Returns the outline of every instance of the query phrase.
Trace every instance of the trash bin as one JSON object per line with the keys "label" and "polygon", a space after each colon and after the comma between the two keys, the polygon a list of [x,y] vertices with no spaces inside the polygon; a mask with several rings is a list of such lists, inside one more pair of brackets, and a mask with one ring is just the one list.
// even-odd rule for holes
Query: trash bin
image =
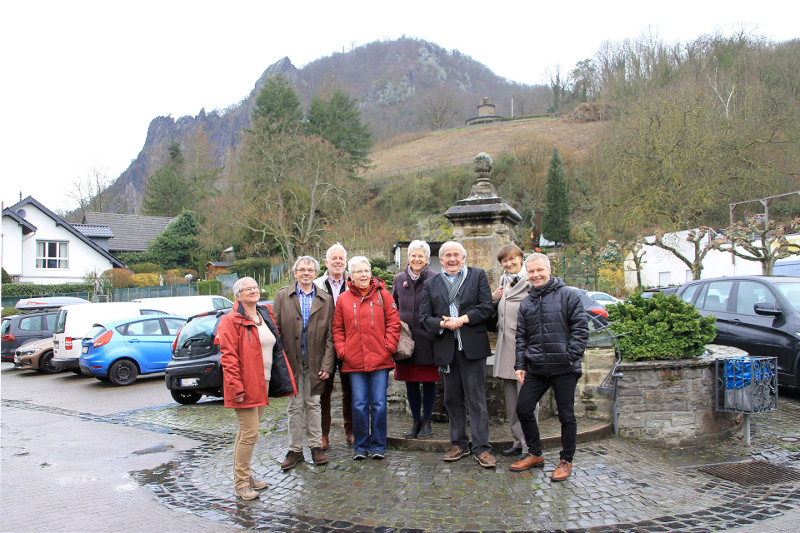
{"label": "trash bin", "polygon": [[717,406],[718,411],[732,412],[750,414],[774,410],[777,408],[778,391],[777,380],[777,358],[771,357],[748,357],[723,358],[716,360]]}

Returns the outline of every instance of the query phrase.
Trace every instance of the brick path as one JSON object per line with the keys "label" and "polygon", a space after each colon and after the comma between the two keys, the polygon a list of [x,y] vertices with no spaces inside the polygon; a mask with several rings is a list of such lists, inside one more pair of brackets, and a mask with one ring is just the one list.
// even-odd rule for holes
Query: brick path
{"label": "brick path", "polygon": [[[204,401],[194,406],[158,405],[138,410],[99,414],[39,404],[31,398],[9,399],[4,390],[2,409],[2,531],[229,531],[244,528],[283,532],[456,531],[734,531],[743,532],[796,531],[800,512],[800,482],[789,482],[750,487],[700,472],[698,465],[757,459],[800,470],[800,399],[782,397],[779,411],[753,416],[753,444],[748,450],[738,437],[716,447],[688,450],[661,450],[611,436],[579,445],[572,478],[557,485],[548,480],[557,459],[557,446],[546,450],[546,469],[520,473],[509,472],[510,458],[500,458],[497,470],[481,469],[471,456],[452,464],[441,462],[441,452],[391,448],[384,461],[353,461],[340,429],[333,435],[330,464],[318,467],[307,463],[285,473],[278,468],[287,448],[284,401],[273,402],[264,420],[253,463],[254,473],[271,484],[260,500],[245,503],[233,497],[231,474],[235,416],[217,401]],[[389,426],[395,435],[407,430],[408,420],[394,414]],[[446,439],[446,425],[436,424],[433,438]],[[505,427],[492,427],[494,440],[504,439]],[[551,435],[558,431],[552,419],[544,424]]]}

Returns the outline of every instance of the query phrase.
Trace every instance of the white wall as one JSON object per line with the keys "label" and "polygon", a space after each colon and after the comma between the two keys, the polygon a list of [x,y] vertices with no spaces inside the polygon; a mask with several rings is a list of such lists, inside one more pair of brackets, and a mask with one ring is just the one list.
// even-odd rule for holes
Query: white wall
{"label": "white wall", "polygon": [[1,258],[2,266],[10,276],[19,276],[22,272],[22,229],[20,225],[9,217],[2,217],[2,256]]}
{"label": "white wall", "polygon": [[[655,246],[645,246],[641,275],[643,287],[651,287],[663,285],[679,285],[692,279],[691,271],[688,266],[669,251]],[[758,275],[762,274],[761,262],[740,259],[728,252],[712,250],[705,257],[703,261],[704,268],[701,274],[702,279],[716,277],[740,275]],[[685,239],[690,230],[686,230],[665,235],[665,242],[679,250],[686,257],[691,260],[694,256],[694,245]],[[626,274],[626,288],[633,291],[637,285],[635,268],[632,261],[625,261]],[[655,236],[647,236],[646,240],[653,242]],[[713,236],[707,234],[705,242]]]}

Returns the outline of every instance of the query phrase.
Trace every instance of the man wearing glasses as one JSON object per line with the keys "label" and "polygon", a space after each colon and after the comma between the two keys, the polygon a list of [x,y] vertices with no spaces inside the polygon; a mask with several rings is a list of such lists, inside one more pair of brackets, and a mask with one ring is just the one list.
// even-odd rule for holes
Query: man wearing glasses
{"label": "man wearing glasses", "polygon": [[313,462],[318,465],[328,463],[328,458],[323,449],[322,430],[321,395],[328,379],[333,371],[335,355],[333,346],[332,325],[334,306],[332,296],[316,287],[313,282],[319,269],[317,260],[309,256],[301,256],[295,263],[292,269],[297,283],[278,290],[274,298],[273,307],[276,321],[285,352],[295,377],[298,394],[288,398],[289,450],[281,466],[282,470],[288,470],[304,460],[303,448],[304,440],[310,448]]}

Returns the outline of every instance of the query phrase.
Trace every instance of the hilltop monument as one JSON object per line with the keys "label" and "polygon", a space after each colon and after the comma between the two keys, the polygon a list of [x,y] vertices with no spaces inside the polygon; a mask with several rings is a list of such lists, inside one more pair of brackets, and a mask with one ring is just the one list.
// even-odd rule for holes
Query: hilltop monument
{"label": "hilltop monument", "polygon": [[497,191],[490,181],[493,161],[489,155],[482,152],[474,158],[474,169],[477,175],[477,179],[468,197],[458,201],[443,214],[454,226],[453,239],[461,242],[467,251],[467,264],[485,269],[491,287],[496,287],[502,272],[496,257],[500,248],[512,242],[511,231],[522,219],[518,212],[497,195]]}

